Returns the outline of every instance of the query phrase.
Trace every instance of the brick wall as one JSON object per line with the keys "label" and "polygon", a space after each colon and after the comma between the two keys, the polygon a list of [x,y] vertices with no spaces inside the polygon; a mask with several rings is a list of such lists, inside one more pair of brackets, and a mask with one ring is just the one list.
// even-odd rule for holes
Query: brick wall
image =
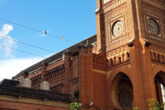
{"label": "brick wall", "polygon": [[69,110],[69,104],[60,102],[50,101],[44,101],[35,99],[25,98],[21,98],[20,96],[20,98],[5,96],[0,95],[0,110]]}

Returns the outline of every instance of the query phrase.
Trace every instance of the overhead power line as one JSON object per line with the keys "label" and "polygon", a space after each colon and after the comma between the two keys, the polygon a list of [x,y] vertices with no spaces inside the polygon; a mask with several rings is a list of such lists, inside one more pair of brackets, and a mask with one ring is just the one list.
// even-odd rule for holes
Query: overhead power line
{"label": "overhead power line", "polygon": [[46,57],[40,55],[30,52],[19,49],[14,48],[6,46],[7,45],[2,45],[0,44],[1,47],[5,47],[16,51],[20,51],[19,52],[28,54],[39,57],[46,58]]}
{"label": "overhead power line", "polygon": [[[70,40],[64,38],[63,36],[61,37],[55,35],[47,32],[46,30],[44,31],[39,30],[25,25],[17,23],[13,21],[2,18],[0,18],[0,20],[6,22],[17,25],[18,26],[22,27],[26,29],[30,30],[40,33],[44,34],[43,33],[46,35],[57,39],[63,40],[68,43],[74,44],[74,42]],[[45,33],[46,31],[46,34]]]}
{"label": "overhead power line", "polygon": [[0,38],[1,38],[12,41],[19,43],[23,45],[24,45],[38,49],[49,52],[54,53],[56,52],[54,51],[42,48],[38,46],[27,43],[20,41],[12,39],[9,38],[4,36],[0,36]]}

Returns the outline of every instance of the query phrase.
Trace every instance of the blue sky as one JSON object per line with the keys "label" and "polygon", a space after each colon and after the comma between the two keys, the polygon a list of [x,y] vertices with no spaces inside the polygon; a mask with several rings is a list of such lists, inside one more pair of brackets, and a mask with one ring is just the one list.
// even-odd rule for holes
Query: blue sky
{"label": "blue sky", "polygon": [[[46,57],[51,55],[64,49],[74,44],[91,36],[96,34],[96,21],[95,14],[96,4],[96,0],[70,0],[72,1],[66,0],[0,0],[0,36],[7,38],[8,39],[0,38],[0,78],[7,78],[12,76],[23,69],[44,58],[38,57],[37,55]],[[23,45],[18,42],[13,42],[13,40],[19,41],[33,45],[50,50],[55,52],[50,52]],[[66,39],[75,42],[73,43],[69,43],[64,40],[55,38],[48,35],[44,35],[44,31],[45,30],[49,33],[60,38],[64,35],[64,39]],[[16,24],[24,25],[38,30],[42,32],[42,33],[37,32],[23,27]],[[36,55],[27,54],[16,51],[15,52],[12,48],[29,52],[36,54]],[[4,21],[4,19],[17,23],[14,24],[10,22]],[[13,69],[8,68],[14,68]]]}

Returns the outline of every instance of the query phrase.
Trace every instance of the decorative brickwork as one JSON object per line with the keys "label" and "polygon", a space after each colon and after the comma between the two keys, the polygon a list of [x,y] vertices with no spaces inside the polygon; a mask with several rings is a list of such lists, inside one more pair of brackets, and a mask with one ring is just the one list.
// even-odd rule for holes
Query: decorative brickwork
{"label": "decorative brickwork", "polygon": [[106,68],[106,59],[103,53],[99,53],[101,54],[94,54],[93,57],[93,67],[94,69],[105,70]]}
{"label": "decorative brickwork", "polygon": [[165,49],[154,46],[152,46],[151,49],[151,57],[152,61],[161,63],[165,64]]}
{"label": "decorative brickwork", "polygon": [[14,79],[21,80],[27,77],[32,80],[32,88],[39,89],[40,83],[46,80],[50,83],[51,91],[57,91],[61,93],[71,94],[75,98],[75,91],[77,92],[76,96],[76,100],[82,104],[82,107],[92,110],[98,109],[99,110],[130,110],[132,107],[137,106],[144,110],[148,110],[148,104],[147,99],[154,98],[161,102],[162,100],[160,84],[164,85],[165,79],[165,4],[165,0],[97,0],[96,20],[97,26],[97,35],[89,38],[42,61],[34,65],[17,75]]}

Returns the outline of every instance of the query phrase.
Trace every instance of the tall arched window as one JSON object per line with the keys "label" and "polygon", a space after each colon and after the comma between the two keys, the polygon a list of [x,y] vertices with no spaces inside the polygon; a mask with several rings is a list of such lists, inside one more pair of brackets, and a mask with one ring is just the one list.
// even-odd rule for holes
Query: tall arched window
{"label": "tall arched window", "polygon": [[164,101],[165,103],[165,95],[164,97],[165,93],[165,89],[164,91],[165,83],[165,73],[163,72],[158,72],[157,75],[156,75],[154,80],[155,84],[156,93],[157,99],[162,105],[163,103]]}
{"label": "tall arched window", "polygon": [[126,110],[130,110],[132,108],[133,96],[133,89],[131,81],[128,76],[123,73],[119,73],[114,79],[112,87],[112,98],[114,105],[119,107],[121,109]]}

